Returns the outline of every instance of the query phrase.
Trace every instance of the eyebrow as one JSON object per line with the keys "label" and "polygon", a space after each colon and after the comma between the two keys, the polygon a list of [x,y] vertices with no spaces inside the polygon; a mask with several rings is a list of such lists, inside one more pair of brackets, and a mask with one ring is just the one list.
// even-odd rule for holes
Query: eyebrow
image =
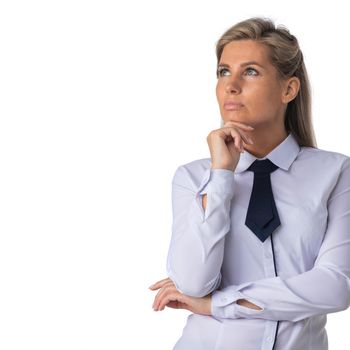
{"label": "eyebrow", "polygon": [[[264,67],[257,62],[255,61],[250,61],[242,63],[239,65],[242,67],[249,65],[256,65],[264,69]],[[225,63],[221,63],[217,66],[220,67],[226,67],[230,68],[231,67],[227,64]]]}

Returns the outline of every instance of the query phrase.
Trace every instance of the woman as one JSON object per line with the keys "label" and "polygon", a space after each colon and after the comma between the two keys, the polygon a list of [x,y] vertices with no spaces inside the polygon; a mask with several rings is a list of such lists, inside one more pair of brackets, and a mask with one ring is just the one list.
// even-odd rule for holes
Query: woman
{"label": "woman", "polygon": [[166,307],[187,309],[191,311],[181,337],[175,345],[175,350],[223,350],[230,349],[247,350],[267,349],[284,350],[307,349],[327,350],[328,344],[325,327],[327,314],[348,309],[350,301],[350,157],[340,153],[316,149],[311,119],[309,84],[301,50],[295,37],[284,27],[276,27],[270,19],[251,18],[228,29],[218,41],[216,50],[218,62],[216,94],[223,123],[220,128],[210,132],[207,139],[211,157],[192,161],[177,168],[172,183],[173,225],[167,264],[168,277],[155,283],[150,289],[158,291],[153,304],[154,310],[162,310]]}

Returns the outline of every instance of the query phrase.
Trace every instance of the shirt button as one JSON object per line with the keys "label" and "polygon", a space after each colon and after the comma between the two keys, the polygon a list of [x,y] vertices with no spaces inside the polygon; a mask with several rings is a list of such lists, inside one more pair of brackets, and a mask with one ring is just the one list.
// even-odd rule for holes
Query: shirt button
{"label": "shirt button", "polygon": [[266,338],[267,343],[268,342],[272,342],[273,340],[273,338],[269,336],[269,337]]}
{"label": "shirt button", "polygon": [[222,296],[221,301],[226,302],[227,301],[227,297],[223,297]]}
{"label": "shirt button", "polygon": [[265,257],[265,258],[270,259],[272,256],[273,255],[269,252],[266,252]]}

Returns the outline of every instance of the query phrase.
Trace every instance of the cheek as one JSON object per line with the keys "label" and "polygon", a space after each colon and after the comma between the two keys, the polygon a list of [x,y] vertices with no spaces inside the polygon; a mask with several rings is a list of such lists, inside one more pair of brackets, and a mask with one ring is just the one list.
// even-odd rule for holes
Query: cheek
{"label": "cheek", "polygon": [[223,88],[221,83],[220,85],[219,81],[216,85],[216,89],[215,92],[216,90],[216,95],[218,99],[222,96],[222,92]]}
{"label": "cheek", "polygon": [[220,107],[221,108],[225,98],[225,92],[223,86],[221,84],[217,84],[216,89],[216,97]]}
{"label": "cheek", "polygon": [[280,96],[280,92],[276,87],[269,85],[263,85],[258,87],[254,87],[249,91],[249,95],[251,99],[252,104],[253,108],[254,106],[258,108],[264,106],[266,110],[267,109],[273,109],[278,105],[279,105],[281,99]]}

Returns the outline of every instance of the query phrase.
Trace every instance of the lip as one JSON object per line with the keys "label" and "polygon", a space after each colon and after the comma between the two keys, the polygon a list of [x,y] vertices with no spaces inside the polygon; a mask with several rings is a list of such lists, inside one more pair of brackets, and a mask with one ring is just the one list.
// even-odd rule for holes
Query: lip
{"label": "lip", "polygon": [[243,104],[237,102],[233,102],[229,101],[224,104],[224,108],[227,110],[237,110],[241,108],[242,106],[243,108]]}

